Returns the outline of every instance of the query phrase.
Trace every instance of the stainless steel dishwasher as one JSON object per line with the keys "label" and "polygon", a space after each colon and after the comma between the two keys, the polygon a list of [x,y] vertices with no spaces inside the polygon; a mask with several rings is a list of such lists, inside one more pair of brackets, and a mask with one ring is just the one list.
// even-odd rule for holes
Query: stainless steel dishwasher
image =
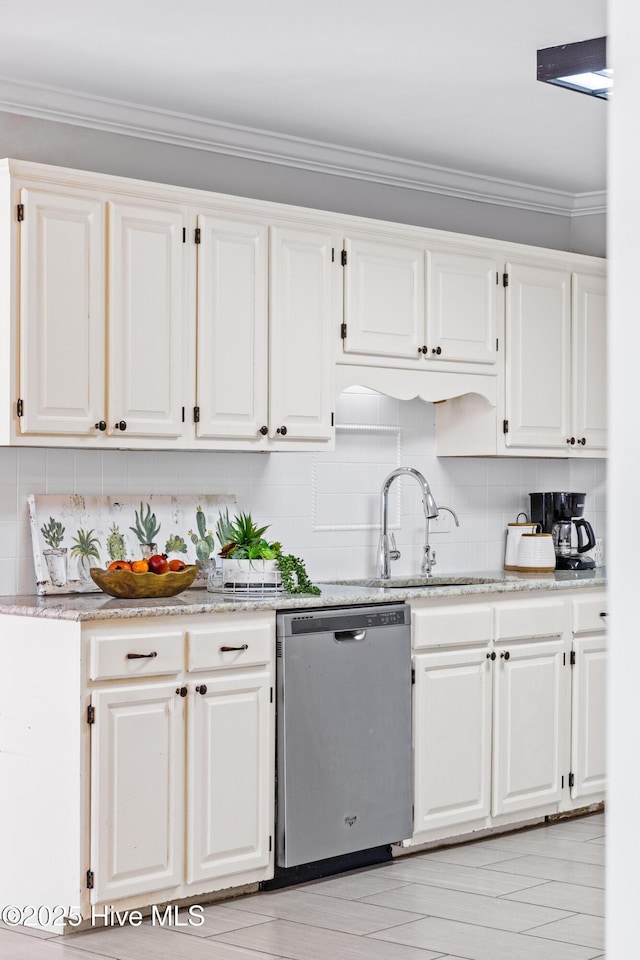
{"label": "stainless steel dishwasher", "polygon": [[385,846],[412,836],[412,776],[410,610],[403,604],[283,612],[277,615],[277,764],[276,873],[285,874],[286,869]]}

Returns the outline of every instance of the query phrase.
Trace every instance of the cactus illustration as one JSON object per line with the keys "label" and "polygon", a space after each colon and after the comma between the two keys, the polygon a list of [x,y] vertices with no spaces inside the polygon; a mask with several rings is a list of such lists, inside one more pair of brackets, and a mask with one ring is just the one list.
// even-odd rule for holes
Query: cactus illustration
{"label": "cactus illustration", "polygon": [[140,512],[135,511],[136,522],[136,526],[128,528],[136,534],[140,543],[144,544],[153,542],[160,529],[160,524],[157,523],[155,514],[151,512],[151,508],[149,503],[146,504],[146,513],[144,510],[142,501],[140,504]]}
{"label": "cactus illustration", "polygon": [[106,541],[108,554],[111,560],[122,560],[126,559],[127,549],[125,537],[121,532],[117,524],[114,521],[109,529],[109,534]]}
{"label": "cactus illustration", "polygon": [[54,518],[50,516],[49,523],[41,526],[41,532],[45,541],[50,548],[55,549],[59,548],[64,536],[65,529],[59,521],[54,520]]}
{"label": "cactus illustration", "polygon": [[98,538],[93,536],[94,530],[85,530],[81,528],[77,532],[77,536],[72,538],[73,545],[70,556],[74,557],[78,557],[78,573],[81,580],[90,581],[89,567],[91,558],[94,558],[99,564],[100,560],[99,548],[100,544]]}
{"label": "cactus illustration", "polygon": [[166,541],[164,553],[168,554],[172,552],[185,554],[187,551],[187,544],[182,536],[172,533]]}
{"label": "cactus illustration", "polygon": [[196,548],[196,557],[199,565],[204,564],[209,558],[214,549],[215,543],[212,530],[206,530],[206,518],[201,506],[198,506],[196,514],[196,521],[198,534],[194,533],[192,529],[188,531],[189,536]]}

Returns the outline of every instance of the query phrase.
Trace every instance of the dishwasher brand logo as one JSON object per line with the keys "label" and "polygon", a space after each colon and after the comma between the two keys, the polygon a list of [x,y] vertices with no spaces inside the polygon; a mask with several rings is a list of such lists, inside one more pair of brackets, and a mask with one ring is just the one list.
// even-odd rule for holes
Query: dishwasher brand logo
{"label": "dishwasher brand logo", "polygon": [[347,816],[344,820],[345,824],[349,827],[353,826],[357,820],[357,816]]}

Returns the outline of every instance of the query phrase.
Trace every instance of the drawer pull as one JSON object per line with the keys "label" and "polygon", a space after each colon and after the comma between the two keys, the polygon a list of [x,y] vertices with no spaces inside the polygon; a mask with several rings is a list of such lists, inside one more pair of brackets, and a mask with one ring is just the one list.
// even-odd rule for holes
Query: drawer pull
{"label": "drawer pull", "polygon": [[149,659],[157,657],[157,652],[153,650],[153,652],[146,654],[132,653],[128,653],[125,658],[129,660],[138,659],[143,659],[147,658]]}
{"label": "drawer pull", "polygon": [[207,691],[207,686],[206,684],[203,684],[196,686],[195,690],[202,695],[206,695]]}
{"label": "drawer pull", "polygon": [[600,612],[599,616],[603,618],[607,617],[607,612]]}
{"label": "drawer pull", "polygon": [[184,686],[176,688],[176,694],[182,697],[186,697],[188,692],[186,686]]}
{"label": "drawer pull", "polygon": [[220,652],[230,652],[243,651],[248,649],[248,644],[244,644],[239,646],[220,646]]}

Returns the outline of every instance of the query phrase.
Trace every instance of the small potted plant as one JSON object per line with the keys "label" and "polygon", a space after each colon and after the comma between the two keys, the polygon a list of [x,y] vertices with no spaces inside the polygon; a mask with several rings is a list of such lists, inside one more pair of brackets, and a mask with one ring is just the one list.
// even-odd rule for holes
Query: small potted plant
{"label": "small potted plant", "polygon": [[95,559],[99,565],[100,561],[100,543],[98,538],[94,536],[94,530],[85,530],[81,528],[77,532],[77,536],[72,538],[73,544],[70,556],[78,558],[77,565],[78,577],[80,581],[87,583],[92,583],[90,572],[91,560]]}
{"label": "small potted plant", "polygon": [[52,585],[61,587],[67,585],[67,548],[61,546],[65,530],[60,521],[56,521],[50,516],[49,522],[41,527],[41,533],[49,548],[43,551]]}
{"label": "small potted plant", "polygon": [[157,553],[157,545],[155,539],[160,529],[160,524],[158,524],[154,513],[152,513],[150,504],[146,503],[146,512],[145,512],[142,501],[140,504],[140,512],[135,511],[136,526],[128,528],[137,535],[136,536],[139,540],[142,556],[147,559]]}
{"label": "small potted plant", "polygon": [[308,577],[304,562],[291,554],[283,554],[279,541],[269,543],[263,536],[269,525],[257,528],[250,514],[240,513],[231,522],[227,509],[220,517],[216,526],[216,532],[221,544],[222,570],[223,585],[228,588],[240,588],[247,591],[282,590],[289,593],[305,593],[320,594],[320,589],[312,584]]}

